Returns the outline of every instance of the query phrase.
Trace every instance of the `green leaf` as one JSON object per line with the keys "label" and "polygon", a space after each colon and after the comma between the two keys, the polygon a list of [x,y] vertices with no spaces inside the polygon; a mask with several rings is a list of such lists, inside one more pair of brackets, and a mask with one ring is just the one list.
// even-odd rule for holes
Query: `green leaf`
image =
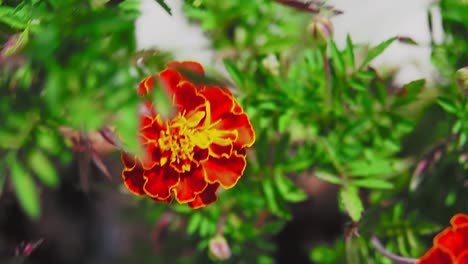
{"label": "green leaf", "polygon": [[330,41],[330,52],[331,60],[333,63],[333,65],[338,74],[339,75],[343,75],[345,71],[345,66],[344,61],[341,54],[336,45],[334,41]]}
{"label": "green leaf", "polygon": [[277,111],[278,109],[277,103],[276,105],[275,102],[270,101],[266,101],[258,104],[257,107],[259,109],[270,111]]}
{"label": "green leaf", "polygon": [[138,0],[125,0],[122,2],[118,4],[119,8],[125,11],[132,12],[139,12],[140,1]]}
{"label": "green leaf", "polygon": [[353,79],[350,79],[348,83],[350,87],[357,91],[366,91],[368,89],[366,85],[366,84],[363,83],[359,81],[357,81]]}
{"label": "green leaf", "polygon": [[166,4],[164,0],[156,0],[156,2],[158,2],[161,7],[170,15],[172,15],[171,10],[171,8]]}
{"label": "green leaf", "polygon": [[315,171],[314,175],[318,178],[322,180],[333,184],[341,185],[345,182],[337,176],[327,172],[323,171]]}
{"label": "green leaf", "polygon": [[287,112],[287,113],[281,115],[278,119],[278,132],[282,133],[286,131],[286,130],[289,126],[292,120],[291,112]]}
{"label": "green leaf", "polygon": [[390,45],[396,40],[399,38],[397,37],[393,37],[391,38],[386,40],[380,43],[376,46],[371,49],[370,49],[362,63],[360,67],[361,68],[362,68],[367,65],[371,61],[379,55]]}
{"label": "green leaf", "polygon": [[353,180],[352,183],[355,186],[368,188],[375,189],[390,189],[394,188],[394,185],[384,180],[378,179],[372,179],[366,178],[368,179],[363,179]]}
{"label": "green leaf", "polygon": [[53,165],[44,153],[39,150],[32,150],[29,154],[28,159],[28,163],[29,167],[33,170],[41,181],[46,185],[50,187],[56,187],[58,183],[58,176],[56,170]]}
{"label": "green leaf", "polygon": [[286,211],[282,209],[277,199],[276,198],[275,189],[271,178],[267,178],[262,181],[262,188],[265,195],[266,200],[267,204],[268,207],[271,212],[276,215],[283,218],[289,218],[289,214]]}
{"label": "green leaf", "polygon": [[193,235],[197,230],[200,224],[202,219],[202,215],[200,213],[196,212],[194,213],[193,213],[189,220],[187,225],[187,229],[186,229],[188,234]]}
{"label": "green leaf", "polygon": [[353,70],[355,66],[355,64],[354,47],[350,36],[351,35],[347,34],[346,41],[346,46],[345,53],[348,61],[352,68]]}
{"label": "green leaf", "polygon": [[403,88],[407,93],[408,96],[415,96],[419,94],[422,89],[423,88],[424,88],[426,82],[425,79],[418,79],[420,80],[415,80],[408,83],[403,86]]}
{"label": "green leaf", "polygon": [[11,161],[11,177],[14,188],[19,202],[22,208],[27,215],[33,219],[37,219],[40,214],[40,209],[39,198],[36,187],[32,178],[28,171],[24,168],[24,164],[22,164],[15,160],[16,161]]}
{"label": "green leaf", "polygon": [[233,62],[229,60],[224,60],[223,62],[225,67],[228,72],[230,76],[234,82],[242,87],[244,82],[243,80],[243,76],[242,74]]}
{"label": "green leaf", "polygon": [[440,96],[437,98],[437,102],[446,112],[454,114],[457,113],[458,109],[455,102],[454,103],[453,99],[444,96]]}
{"label": "green leaf", "polygon": [[27,27],[24,31],[13,37],[9,40],[14,43],[13,44],[8,46],[4,46],[5,50],[4,51],[3,56],[7,57],[8,56],[13,55],[19,52],[21,48],[25,46],[29,39],[29,28]]}
{"label": "green leaf", "polygon": [[371,160],[357,160],[352,162],[348,165],[349,171],[349,176],[366,176],[379,175],[379,176],[391,173],[394,171],[393,165],[390,161],[381,159],[375,159]]}
{"label": "green leaf", "polygon": [[281,170],[277,169],[274,172],[274,181],[278,190],[280,195],[287,201],[292,202],[297,202],[304,201],[307,197],[305,193],[300,189],[297,186],[297,185],[284,175]]}
{"label": "green leaf", "polygon": [[0,23],[3,23],[13,28],[18,29],[24,29],[26,28],[28,23],[28,19],[21,13],[23,12],[18,12],[18,10],[19,9],[8,6],[0,6]]}
{"label": "green leaf", "polygon": [[354,222],[356,222],[360,220],[363,210],[364,210],[362,202],[359,196],[359,189],[353,186],[347,186],[343,188],[342,188],[339,193],[340,200],[349,215]]}

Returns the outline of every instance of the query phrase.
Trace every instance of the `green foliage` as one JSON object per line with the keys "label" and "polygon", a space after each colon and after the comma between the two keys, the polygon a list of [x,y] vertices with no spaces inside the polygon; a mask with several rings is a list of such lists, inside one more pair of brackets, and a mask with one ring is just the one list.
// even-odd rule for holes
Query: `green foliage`
{"label": "green foliage", "polygon": [[[70,150],[66,146],[66,140],[59,130],[64,127],[83,132],[93,131],[107,125],[116,125],[124,142],[128,144],[128,149],[135,150],[137,145],[135,135],[136,123],[130,121],[135,120],[137,99],[134,90],[141,76],[130,73],[136,69],[133,63],[135,54],[133,23],[138,14],[138,2],[130,0],[123,1],[117,6],[111,6],[105,1],[25,1],[9,4],[12,1],[0,4],[0,28],[4,44],[0,54],[0,107],[2,127],[0,133],[1,178],[5,177],[5,172],[11,167],[10,172],[19,200],[28,214],[35,217],[39,216],[39,206],[32,176],[36,176],[40,183],[50,187],[57,186],[60,181],[54,164],[57,158],[63,159]],[[6,157],[15,156],[18,160],[14,166],[8,163]]]}
{"label": "green foliage", "polygon": [[[445,81],[428,88],[425,80],[415,80],[399,88],[392,87],[389,76],[381,76],[369,64],[396,41],[416,45],[411,40],[395,36],[362,51],[348,35],[344,49],[330,39],[326,46],[316,46],[306,27],[312,15],[299,12],[272,1],[228,1],[186,1],[185,12],[212,38],[214,47],[226,56],[224,63],[244,109],[248,113],[256,132],[256,142],[248,157],[248,166],[236,187],[219,193],[219,201],[205,209],[193,210],[184,205],[164,205],[138,199],[139,208],[125,215],[127,221],[153,225],[169,215],[167,250],[158,256],[157,263],[207,263],[210,238],[223,234],[233,254],[227,263],[274,263],[272,256],[275,246],[272,239],[294,215],[291,206],[305,203],[314,193],[297,182],[315,180],[337,187],[337,205],[351,224],[351,231],[331,244],[310,248],[310,258],[317,263],[392,263],[372,246],[370,239],[374,234],[383,241],[386,249],[396,254],[417,258],[424,253],[436,231],[456,212],[468,211],[466,186],[468,123],[468,99],[454,72],[466,64],[467,44],[459,25],[468,25],[464,1],[444,0],[440,1],[447,37],[443,44],[433,44],[433,59]],[[159,71],[168,59],[164,54],[135,50],[133,25],[138,13],[138,0],[125,0],[116,6],[105,0],[32,1],[0,1],[0,40],[4,43],[0,54],[0,188],[10,179],[23,210],[34,220],[40,216],[40,197],[37,185],[55,189],[62,180],[56,170],[59,164],[69,161],[72,150],[80,152],[80,147],[59,132],[68,127],[80,135],[112,126],[126,151],[138,152],[136,131],[138,104],[135,88],[143,77]],[[139,245],[130,262],[147,263],[151,257],[151,246]],[[155,92],[153,99],[161,113],[171,109],[163,93]],[[174,255],[182,256],[181,249],[189,248],[192,255],[174,260]],[[161,7],[170,13],[169,2],[157,0]],[[145,65],[136,64],[137,59],[145,59]]]}

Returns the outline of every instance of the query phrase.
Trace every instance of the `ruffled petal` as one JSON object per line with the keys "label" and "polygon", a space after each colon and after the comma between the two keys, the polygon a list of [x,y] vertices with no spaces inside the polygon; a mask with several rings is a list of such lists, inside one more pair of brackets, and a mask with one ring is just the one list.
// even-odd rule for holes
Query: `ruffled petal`
{"label": "ruffled petal", "polygon": [[468,264],[468,248],[466,248],[460,255],[457,259],[457,263],[460,264]]}
{"label": "ruffled petal", "polygon": [[123,163],[124,167],[122,175],[124,183],[129,190],[133,193],[139,195],[145,195],[143,188],[145,182],[143,176],[143,170],[139,163],[139,162],[136,158],[126,154],[122,152],[121,159]]}
{"label": "ruffled petal", "polygon": [[177,90],[177,86],[180,82],[185,80],[185,78],[180,74],[176,71],[172,69],[166,69],[159,73],[159,81],[167,93],[167,94],[172,96]]}
{"label": "ruffled petal", "polygon": [[192,72],[196,74],[204,75],[205,74],[202,65],[197,62],[193,61],[186,61],[180,62],[176,61],[172,61],[166,64],[167,67],[178,71],[179,70],[184,70]]}
{"label": "ruffled petal", "polygon": [[205,173],[200,166],[199,168],[194,168],[189,172],[180,175],[180,181],[178,185],[174,189],[176,200],[180,203],[185,203],[193,201],[197,195],[201,193],[206,188],[208,184],[205,180]]}
{"label": "ruffled petal", "polygon": [[149,76],[142,80],[139,85],[137,90],[137,94],[140,96],[146,95],[151,93],[153,89],[154,85],[154,78],[153,76]]}
{"label": "ruffled petal", "polygon": [[468,224],[468,215],[460,213],[453,216],[450,222],[451,222],[452,226],[455,226],[453,227],[460,225]]}
{"label": "ruffled petal", "polygon": [[160,200],[165,200],[169,198],[171,194],[171,190],[179,183],[179,174],[173,170],[168,166],[158,167],[160,166],[154,166],[150,171],[145,171],[144,176],[146,180],[143,189],[148,196],[152,198],[157,198]]}
{"label": "ruffled petal", "polygon": [[188,204],[191,208],[196,209],[207,206],[208,205],[217,201],[218,197],[217,198],[216,192],[219,186],[220,185],[216,183],[214,184],[210,184],[205,188],[203,192],[196,196],[194,200]]}
{"label": "ruffled petal", "polygon": [[181,113],[184,112],[188,115],[193,111],[201,107],[205,106],[206,99],[202,96],[197,93],[194,85],[187,81],[183,81],[178,84],[176,92],[173,99],[173,104],[179,107],[179,110]]}
{"label": "ruffled petal", "polygon": [[203,96],[210,102],[211,120],[207,120],[213,123],[220,119],[224,116],[233,112],[234,104],[232,95],[230,91],[222,87],[210,86],[202,90]]}
{"label": "ruffled petal", "polygon": [[200,149],[196,147],[194,150],[194,157],[193,157],[196,164],[198,165],[202,162],[207,160],[209,156],[209,151],[206,149]]}
{"label": "ruffled petal", "polygon": [[439,246],[439,247],[447,249],[455,258],[461,254],[464,250],[468,248],[468,225],[458,228],[448,228],[443,231],[436,236],[434,240],[434,246]]}
{"label": "ruffled petal", "polygon": [[246,166],[245,156],[239,156],[234,153],[231,157],[227,158],[218,158],[210,157],[206,162],[202,163],[206,173],[206,181],[212,184],[215,183],[220,183],[223,188],[226,189],[232,188],[237,182],[243,173]]}
{"label": "ruffled petal", "polygon": [[233,145],[231,144],[224,146],[219,145],[214,143],[212,143],[209,148],[210,157],[211,156],[212,156],[216,158],[220,158],[223,157],[227,158],[231,156],[233,151]]}
{"label": "ruffled petal", "polygon": [[216,124],[215,128],[219,130],[233,130],[237,131],[237,137],[234,143],[234,147],[241,148],[248,147],[252,146],[255,140],[255,134],[252,126],[247,115],[244,113],[242,114],[231,114],[225,117],[219,122]]}
{"label": "ruffled petal", "polygon": [[142,159],[142,165],[145,170],[150,170],[155,166],[162,166],[161,161],[168,157],[169,153],[165,152],[165,153],[161,152],[161,150],[155,143],[151,143],[149,144],[145,144],[144,147],[144,152],[145,150],[144,156]]}
{"label": "ruffled petal", "polygon": [[233,109],[233,113],[238,114],[242,113],[243,111],[242,107],[241,106],[238,101],[234,99],[233,101],[234,103]]}
{"label": "ruffled petal", "polygon": [[140,127],[143,127],[152,126],[155,118],[156,117],[156,113],[152,104],[149,100],[144,100],[139,106],[138,112],[140,120]]}
{"label": "ruffled petal", "polygon": [[156,202],[161,202],[169,204],[171,204],[173,199],[172,196],[169,196],[167,199],[163,199],[148,197],[152,200]]}
{"label": "ruffled petal", "polygon": [[437,247],[432,247],[422,258],[421,257],[417,263],[418,264],[452,264],[455,259],[448,253],[444,251],[444,250]]}

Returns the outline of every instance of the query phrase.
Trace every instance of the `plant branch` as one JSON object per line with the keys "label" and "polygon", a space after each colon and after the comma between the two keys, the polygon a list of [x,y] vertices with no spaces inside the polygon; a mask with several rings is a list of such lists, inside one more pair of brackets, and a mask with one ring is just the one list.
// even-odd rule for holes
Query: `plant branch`
{"label": "plant branch", "polygon": [[378,252],[389,259],[393,261],[394,264],[412,264],[416,263],[419,259],[403,257],[395,254],[386,250],[379,240],[376,236],[372,236],[371,241],[372,244]]}

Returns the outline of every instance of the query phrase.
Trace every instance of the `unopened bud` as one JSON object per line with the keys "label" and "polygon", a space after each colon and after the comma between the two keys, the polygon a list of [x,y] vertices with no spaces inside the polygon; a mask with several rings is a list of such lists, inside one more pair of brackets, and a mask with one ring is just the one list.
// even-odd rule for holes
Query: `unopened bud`
{"label": "unopened bud", "polygon": [[457,81],[459,86],[462,90],[462,92],[466,95],[468,95],[468,66],[465,66],[457,71],[456,76],[457,74]]}
{"label": "unopened bud", "polygon": [[229,246],[226,240],[223,236],[219,235],[217,235],[209,241],[209,256],[214,259],[217,260],[226,260],[230,258],[231,256],[231,251]]}
{"label": "unopened bud", "polygon": [[333,25],[330,20],[326,17],[318,15],[315,15],[312,20],[308,26],[308,30],[311,34],[314,44],[321,45],[326,45],[333,35]]}
{"label": "unopened bud", "polygon": [[272,54],[270,54],[262,60],[262,64],[271,74],[276,76],[279,75],[279,63],[277,58],[276,55]]}

